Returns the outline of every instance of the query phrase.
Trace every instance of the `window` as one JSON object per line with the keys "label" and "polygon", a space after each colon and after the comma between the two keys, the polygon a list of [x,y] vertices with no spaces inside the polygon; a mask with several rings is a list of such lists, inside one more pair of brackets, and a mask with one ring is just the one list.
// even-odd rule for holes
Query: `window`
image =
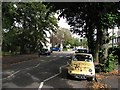
{"label": "window", "polygon": [[73,60],[76,61],[84,61],[91,62],[92,61],[92,57],[91,57],[88,55],[75,55],[74,57],[73,55]]}

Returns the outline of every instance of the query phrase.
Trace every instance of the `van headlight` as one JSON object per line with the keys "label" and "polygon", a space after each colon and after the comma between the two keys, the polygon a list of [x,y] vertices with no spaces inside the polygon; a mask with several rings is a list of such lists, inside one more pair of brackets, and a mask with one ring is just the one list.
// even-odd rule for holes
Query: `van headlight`
{"label": "van headlight", "polygon": [[92,69],[89,69],[89,72],[92,72]]}

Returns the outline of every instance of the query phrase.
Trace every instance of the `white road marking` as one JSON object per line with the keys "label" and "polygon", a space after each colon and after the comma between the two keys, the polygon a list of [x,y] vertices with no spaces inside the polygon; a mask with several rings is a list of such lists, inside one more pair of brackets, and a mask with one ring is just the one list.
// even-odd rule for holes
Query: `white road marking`
{"label": "white road marking", "polygon": [[41,82],[39,87],[38,90],[42,90],[41,89],[43,86],[44,82]]}
{"label": "white road marking", "polygon": [[[72,57],[70,56],[58,56],[61,57]],[[54,55],[55,56],[45,56],[48,57],[58,57]]]}
{"label": "white road marking", "polygon": [[69,57],[71,56],[67,56],[65,57]]}
{"label": "white road marking", "polygon": [[42,81],[45,82],[59,75],[61,73],[58,73],[54,75]]}
{"label": "white road marking", "polygon": [[[14,73],[10,75],[5,78],[1,79],[0,80],[4,80],[9,78],[21,71],[24,70],[30,70],[31,68],[35,68],[39,66],[40,64],[41,63],[38,64],[33,67],[26,68],[21,70],[19,70]],[[49,60],[48,62],[50,62]],[[52,61],[53,61],[53,60],[52,59]]]}
{"label": "white road marking", "polygon": [[67,66],[67,63],[66,65],[61,66],[62,69],[64,67]]}
{"label": "white road marking", "polygon": [[61,70],[61,66],[59,69],[59,73],[63,72]]}
{"label": "white road marking", "polygon": [[41,90],[45,82],[61,74],[62,72],[62,68],[68,65],[64,65],[60,67],[59,68],[59,73],[56,74],[44,80],[42,80],[44,81],[40,83],[38,90]]}
{"label": "white road marking", "polygon": [[37,65],[32,68],[34,68],[38,67],[40,64],[41,63],[37,64]]}
{"label": "white road marking", "polygon": [[19,72],[21,71],[16,71],[16,72],[10,75],[5,78],[1,79],[3,80],[7,79],[13,76]]}
{"label": "white road marking", "polygon": [[46,61],[44,60],[39,60],[42,61]]}
{"label": "white road marking", "polygon": [[[9,78],[13,76],[19,72],[23,70],[30,70],[31,68],[35,68],[39,66],[40,64],[40,63],[36,65],[37,66],[27,68],[20,70],[19,70],[14,73],[10,75],[5,78],[1,79],[0,80],[4,80]],[[64,66],[66,65],[61,66],[59,69],[59,71],[58,76],[61,72],[61,68]],[[22,62],[18,62],[21,63],[26,62],[28,61],[24,61]],[[16,64],[11,64],[14,65],[19,63],[14,63]],[[54,56],[52,57],[56,57],[58,56]],[[54,75],[55,77],[57,76],[55,75]],[[33,60],[28,60],[31,61]],[[62,57],[61,55],[60,57]],[[52,61],[54,61],[53,59]],[[48,62],[50,62],[49,60]],[[53,78],[54,78],[54,77],[53,76]]]}
{"label": "white road marking", "polygon": [[23,70],[30,70],[31,68],[35,68],[39,66],[40,64],[40,63],[36,65],[37,66],[27,68],[20,70],[19,70],[14,73],[10,75],[5,78],[1,79],[0,80],[4,80],[9,78],[13,76],[19,72]]}

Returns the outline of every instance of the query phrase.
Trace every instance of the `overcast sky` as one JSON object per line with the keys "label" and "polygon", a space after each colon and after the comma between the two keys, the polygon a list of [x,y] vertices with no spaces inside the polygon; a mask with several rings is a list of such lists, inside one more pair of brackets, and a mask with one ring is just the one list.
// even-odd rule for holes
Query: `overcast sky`
{"label": "overcast sky", "polygon": [[[67,24],[66,19],[60,18],[60,20],[58,22],[58,26],[64,28],[68,28],[66,29],[70,30],[70,25],[68,25],[68,22]],[[80,38],[81,37],[75,34],[71,35],[76,38]],[[58,14],[55,14],[55,17],[58,18]]]}
{"label": "overcast sky", "polygon": [[[70,29],[70,26],[67,24],[66,19],[60,18],[60,20],[58,22],[58,26],[61,26],[59,27]],[[55,14],[55,17],[58,18],[58,14]]]}

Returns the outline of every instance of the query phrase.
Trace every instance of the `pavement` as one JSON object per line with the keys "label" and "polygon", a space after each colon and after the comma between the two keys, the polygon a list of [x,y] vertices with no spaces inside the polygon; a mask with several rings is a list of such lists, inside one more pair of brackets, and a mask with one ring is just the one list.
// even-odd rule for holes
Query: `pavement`
{"label": "pavement", "polygon": [[119,84],[120,82],[120,74],[119,73],[120,69],[120,65],[117,65],[116,69],[114,70],[118,70],[118,74],[99,74],[105,77],[104,78],[98,79],[97,79],[99,82],[107,84],[108,88],[115,89],[116,90],[120,90]]}

